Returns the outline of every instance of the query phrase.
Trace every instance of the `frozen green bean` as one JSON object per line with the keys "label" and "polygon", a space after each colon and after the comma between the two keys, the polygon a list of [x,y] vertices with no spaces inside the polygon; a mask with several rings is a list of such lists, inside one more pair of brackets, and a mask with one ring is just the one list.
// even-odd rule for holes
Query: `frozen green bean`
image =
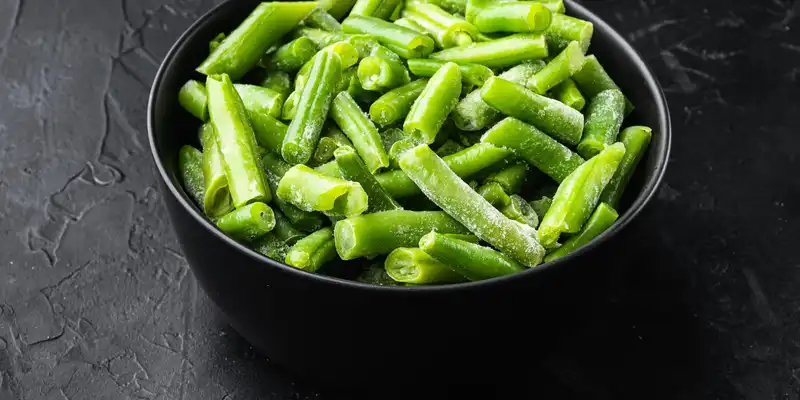
{"label": "frozen green bean", "polygon": [[553,88],[551,92],[553,98],[567,105],[576,110],[581,111],[584,107],[586,102],[584,97],[573,80],[568,78]]}
{"label": "frozen green bean", "polygon": [[285,98],[279,93],[267,88],[259,86],[246,84],[234,84],[235,89],[241,98],[248,115],[257,114],[266,114],[276,118],[280,117]]}
{"label": "frozen green bean", "polygon": [[418,248],[399,248],[392,251],[387,257],[385,261],[385,265],[386,273],[393,279],[399,282],[421,284],[454,283],[467,281],[464,277],[443,263],[432,257]]}
{"label": "frozen green bean", "polygon": [[403,131],[397,128],[390,128],[380,132],[380,134],[382,143],[387,154],[389,153],[392,146],[397,142],[404,139],[406,137]]}
{"label": "frozen green bean", "polygon": [[394,23],[401,26],[406,27],[417,32],[421,34],[426,34],[425,29],[416,22],[410,19],[406,18],[400,18],[396,20],[395,19]]}
{"label": "frozen green bean", "polygon": [[608,147],[597,155],[584,163],[576,169],[560,184],[550,207],[539,225],[538,238],[544,246],[549,248],[554,246],[562,233],[578,233],[598,203],[600,195],[613,176],[625,153],[625,146],[621,143],[617,143]]}
{"label": "frozen green bean", "polygon": [[182,107],[194,116],[203,121],[208,120],[208,100],[205,87],[203,84],[194,80],[188,80],[181,88],[178,95],[179,102]]}
{"label": "frozen green bean", "polygon": [[403,130],[413,138],[427,144],[433,143],[447,117],[457,103],[461,90],[461,74],[458,65],[454,63],[446,63],[430,79],[423,91],[413,104],[403,124]]}
{"label": "frozen green bean", "polygon": [[401,209],[398,203],[387,194],[359,156],[351,147],[340,147],[334,153],[336,162],[343,178],[347,180],[359,183],[367,194],[369,201],[367,212],[372,212],[385,211]]}
{"label": "frozen green bean", "polygon": [[529,204],[532,208],[537,214],[540,220],[542,219],[548,210],[552,203],[552,198],[543,195],[540,199],[529,202]]}
{"label": "frozen green bean", "polygon": [[203,169],[203,153],[197,149],[188,145],[183,145],[179,151],[178,164],[180,177],[184,188],[196,205],[203,210],[205,193]]}
{"label": "frozen green bean", "polygon": [[395,88],[406,84],[410,82],[410,76],[401,58],[396,54],[390,50],[382,46],[375,46],[370,56],[363,58],[358,65],[357,74],[363,88],[367,90],[378,91],[383,91]]}
{"label": "frozen green bean", "polygon": [[407,137],[403,139],[396,141],[391,147],[388,153],[390,160],[390,165],[392,169],[399,169],[399,156],[404,152],[416,146],[417,145],[417,141],[411,138]]}
{"label": "frozen green bean", "polygon": [[531,124],[558,140],[569,145],[576,145],[581,139],[583,129],[584,119],[583,114],[556,100],[534,93],[523,86],[498,78],[494,77],[489,79],[481,89],[481,97],[486,103],[505,114]]}
{"label": "frozen green bean", "polygon": [[[488,67],[478,64],[460,64],[459,69],[464,83],[477,86],[482,86],[488,78],[494,76],[493,71]],[[446,62],[444,61],[428,59],[411,59],[407,61],[410,72],[415,75],[423,77],[432,77]]]}
{"label": "frozen green bean", "polygon": [[577,234],[566,240],[561,246],[554,250],[545,257],[545,262],[553,261],[566,255],[587,244],[606,230],[616,221],[619,215],[612,207],[605,203],[600,203],[594,211],[582,230]]}
{"label": "frozen green bean", "polygon": [[351,15],[342,23],[343,29],[346,33],[360,33],[374,35],[378,40],[382,44],[402,57],[407,59],[414,58],[423,58],[428,56],[432,52],[434,45],[433,39],[425,35],[411,29],[386,21],[373,17],[358,15]]}
{"label": "frozen green bean", "polygon": [[265,68],[276,68],[281,71],[288,72],[296,72],[317,53],[318,49],[317,44],[312,40],[305,36],[301,36],[281,46],[273,53],[266,56],[260,61],[260,65]]}
{"label": "frozen green bean", "polygon": [[527,178],[528,172],[528,164],[524,163],[516,163],[493,174],[486,178],[485,182],[497,182],[507,194],[515,194],[520,192]]}
{"label": "frozen green bean", "polygon": [[251,243],[251,247],[257,252],[273,260],[280,262],[284,262],[286,256],[289,250],[290,246],[280,239],[272,232],[269,232],[258,239]]}
{"label": "frozen green bean", "polygon": [[623,130],[620,134],[618,140],[625,145],[626,152],[617,170],[601,195],[600,201],[607,203],[612,207],[617,207],[627,185],[636,167],[644,155],[649,145],[653,131],[649,127],[641,126],[632,126]]}
{"label": "frozen green bean", "polygon": [[406,117],[413,104],[423,91],[428,83],[428,79],[419,79],[397,88],[391,90],[373,102],[369,109],[371,119],[382,126],[390,125]]}
{"label": "frozen green bean", "polygon": [[326,10],[328,14],[329,14],[336,19],[340,20],[346,16],[351,10],[355,4],[355,0],[320,0],[319,3],[319,7]]}
{"label": "frozen green bean", "polygon": [[275,221],[275,226],[271,232],[280,240],[289,245],[292,245],[302,238],[306,236],[306,234],[292,226],[291,221],[279,211],[273,210]]}
{"label": "frozen green bean", "polygon": [[279,153],[288,127],[283,123],[270,115],[261,113],[250,113],[250,120],[258,145],[270,151]]}
{"label": "frozen green bean", "polygon": [[370,173],[374,173],[378,170],[389,166],[389,161],[388,156],[385,151],[378,132],[371,120],[364,114],[352,98],[347,92],[340,92],[333,101],[333,105],[331,111],[331,116],[340,128],[348,137],[369,169]]}
{"label": "frozen green bean", "polygon": [[[294,226],[305,232],[312,232],[322,227],[324,222],[321,214],[314,212],[303,211],[288,202],[283,200],[279,197],[275,195],[274,199],[275,203]],[[262,158],[262,164],[266,171],[266,176],[270,189],[273,193],[277,192],[278,187],[281,179],[291,166],[287,164],[275,153],[267,153]]]}
{"label": "frozen green bean", "polygon": [[624,117],[625,103],[625,99],[623,95],[619,90],[613,89],[609,89],[598,94],[591,99],[587,107],[585,124],[583,137],[577,147],[577,151],[585,158],[590,158],[602,151],[605,147],[614,143],[618,135]]}
{"label": "frozen green bean", "polygon": [[512,194],[509,198],[510,202],[499,210],[508,218],[535,228],[538,226],[539,218],[535,211],[525,199],[518,195]]}
{"label": "frozen green bean", "polygon": [[213,39],[209,42],[209,54],[212,53],[219,47],[226,37],[225,33],[221,32]]}
{"label": "frozen green bean", "polygon": [[528,88],[539,94],[544,94],[554,87],[567,79],[575,73],[580,70],[583,65],[585,58],[578,42],[573,41],[568,44],[564,50],[547,63],[545,67],[530,78],[527,83]]}
{"label": "frozen green bean", "polygon": [[305,25],[314,28],[320,29],[331,32],[341,32],[341,26],[337,19],[330,14],[325,10],[321,8],[315,8],[304,21]]}
{"label": "frozen green bean", "polygon": [[316,167],[313,169],[320,173],[327,176],[340,179],[343,179],[341,172],[336,161],[332,160]]}
{"label": "frozen green bean", "polygon": [[231,211],[233,207],[221,154],[217,143],[216,132],[211,122],[202,125],[199,131],[200,140],[203,151],[203,162],[202,166],[204,181],[204,189],[205,193],[202,203],[202,207],[204,211],[209,217],[214,218],[219,217]]}
{"label": "frozen green bean", "polygon": [[472,281],[476,281],[498,277],[524,271],[525,269],[520,263],[507,256],[488,247],[448,237],[437,232],[430,232],[421,238],[419,245],[421,250],[448,266],[461,275]]}
{"label": "frozen green bean", "polygon": [[553,53],[562,51],[571,41],[577,41],[584,53],[588,50],[593,33],[593,25],[591,22],[572,17],[563,14],[553,13],[550,25],[544,33],[548,47]]}
{"label": "frozen green bean", "polygon": [[261,86],[272,90],[282,95],[286,99],[292,91],[293,86],[291,77],[286,72],[275,70],[269,70],[261,82]]}
{"label": "frozen green bean", "polygon": [[314,42],[320,50],[332,44],[346,40],[347,36],[340,32],[331,32],[320,29],[307,27],[299,27],[298,29],[294,30],[292,36],[297,37],[306,37]]}
{"label": "frozen green bean", "polygon": [[481,195],[487,202],[496,208],[501,209],[509,204],[510,204],[510,198],[501,185],[496,182],[489,182],[477,188],[477,193]]}
{"label": "frozen green bean", "polygon": [[386,254],[400,247],[413,247],[417,245],[421,237],[433,230],[443,233],[469,234],[466,228],[442,211],[417,211],[395,210],[361,215],[347,218],[336,223],[334,231],[337,252],[343,260],[351,260],[356,258]]}
{"label": "frozen green bean", "polygon": [[262,236],[273,229],[275,225],[275,218],[272,209],[262,202],[253,202],[235,210],[221,217],[217,222],[218,227],[229,236],[239,241],[250,242]]}
{"label": "frozen green bean", "polygon": [[436,149],[436,153],[441,157],[444,157],[449,155],[454,154],[464,149],[465,147],[459,143],[453,140],[447,140],[446,142]]}
{"label": "frozen green bean", "polygon": [[440,158],[426,145],[421,145],[404,153],[400,159],[400,167],[416,184],[424,194],[446,212],[461,223],[482,240],[491,244],[525,266],[532,267],[540,263],[544,255],[544,250],[536,239],[536,232],[533,228],[510,220],[497,210],[453,172],[444,161]]}
{"label": "frozen green bean", "polygon": [[333,124],[330,123],[325,126],[323,134],[312,158],[312,163],[316,165],[320,165],[328,162],[333,159],[335,150],[343,146],[352,147],[353,145],[347,137]]}
{"label": "frozen green bean", "polygon": [[285,259],[285,263],[299,269],[311,272],[315,272],[326,263],[334,259],[336,255],[332,228],[326,227],[310,234],[296,242],[289,250]]}
{"label": "frozen green bean", "polygon": [[407,2],[401,14],[403,18],[413,21],[418,25],[433,38],[437,46],[441,48],[448,48],[458,46],[466,46],[473,43],[473,37],[477,35],[478,29],[470,23],[449,13],[438,6],[430,3],[414,2]]}
{"label": "frozen green bean", "polygon": [[355,4],[350,12],[350,16],[358,15],[378,18],[384,20],[388,20],[392,15],[397,6],[401,4],[403,0],[356,0]]}
{"label": "frozen green bean", "polygon": [[487,131],[481,139],[482,142],[487,143],[510,150],[521,158],[558,182],[562,181],[579,166],[584,162],[583,158],[568,148],[537,129],[533,126],[513,118],[506,118]]}
{"label": "frozen green bean", "polygon": [[266,2],[258,5],[250,15],[232,32],[222,42],[196,70],[206,75],[220,74],[225,73],[233,80],[237,80],[255,66],[268,49],[306,17],[316,6],[317,2]]}
{"label": "frozen green bean", "polygon": [[429,58],[460,63],[476,63],[492,68],[501,68],[513,66],[527,60],[533,60],[548,57],[548,48],[543,35],[526,33],[524,34],[516,34],[489,42],[474,43],[468,46],[450,48],[431,54]]}
{"label": "frozen green bean", "polygon": [[297,109],[297,104],[301,91],[294,91],[289,95],[284,103],[282,111],[281,119],[288,121],[290,121],[295,117]]}
{"label": "frozen green bean", "polygon": [[301,164],[293,167],[286,172],[278,185],[277,196],[283,200],[288,202],[305,211],[319,211],[331,216],[350,216],[357,215],[365,211],[369,205],[367,195],[360,184],[328,176]]}
{"label": "frozen green bean", "polygon": [[482,9],[475,15],[474,24],[483,33],[497,32],[541,32],[549,27],[551,20],[551,11],[541,3],[524,1],[513,1],[496,3]]}

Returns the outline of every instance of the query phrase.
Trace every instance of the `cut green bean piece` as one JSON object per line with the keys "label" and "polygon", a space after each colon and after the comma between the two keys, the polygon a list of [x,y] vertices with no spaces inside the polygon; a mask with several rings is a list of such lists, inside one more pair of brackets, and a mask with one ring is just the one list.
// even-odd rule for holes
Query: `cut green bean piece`
{"label": "cut green bean piece", "polygon": [[259,86],[246,84],[234,84],[235,89],[241,98],[248,115],[257,114],[266,114],[276,118],[280,118],[282,108],[285,98],[279,93],[267,88]]}
{"label": "cut green bean piece", "polygon": [[205,193],[203,169],[203,153],[197,149],[188,145],[183,145],[179,152],[178,162],[179,172],[184,189],[190,197],[202,210],[204,206],[204,199]]}
{"label": "cut green bean piece", "polygon": [[369,120],[352,98],[347,92],[341,92],[336,97],[333,102],[331,113],[333,119],[341,129],[348,137],[369,169],[370,173],[374,173],[378,170],[389,166],[389,161],[388,156],[385,151],[378,132],[371,120]]}
{"label": "cut green bean piece", "polygon": [[288,128],[285,124],[273,117],[267,114],[257,113],[250,113],[250,121],[254,131],[256,140],[259,145],[267,150],[279,153]]}
{"label": "cut green bean piece", "polygon": [[495,182],[499,184],[507,194],[515,194],[520,192],[526,180],[528,173],[528,163],[516,163],[491,175],[484,180],[487,182]]}
{"label": "cut green bean piece", "polygon": [[[572,76],[573,81],[574,80],[581,92],[585,95],[587,99],[591,99],[604,90],[615,89],[620,90],[617,85],[605,70],[594,55],[590,55],[585,58],[584,66]],[[634,107],[632,103],[626,97],[626,115],[630,113]]]}
{"label": "cut green bean piece", "polygon": [[[459,69],[464,83],[477,86],[482,86],[488,78],[494,76],[493,71],[487,67],[479,64],[459,64]],[[428,59],[411,59],[407,61],[410,72],[415,75],[423,77],[431,77],[446,63],[445,61]]]}
{"label": "cut green bean piece", "polygon": [[327,13],[336,19],[340,20],[346,16],[350,12],[352,8],[355,3],[355,0],[322,0],[318,2],[320,8],[327,10]]}
{"label": "cut green bean piece", "polygon": [[586,101],[582,94],[572,79],[566,79],[561,83],[554,87],[551,93],[553,98],[567,105],[576,110],[580,111],[584,108]]}
{"label": "cut green bean piece", "polygon": [[263,236],[256,240],[251,245],[253,250],[273,260],[280,262],[284,262],[285,258],[288,253],[290,246],[280,239],[272,232],[268,232]]}
{"label": "cut green bean piece", "polygon": [[403,26],[420,33],[421,34],[426,34],[425,29],[416,22],[410,19],[406,18],[399,18],[393,22],[398,25]]}
{"label": "cut green bean piece", "polygon": [[[275,203],[290,221],[292,225],[305,232],[312,232],[322,227],[324,222],[322,215],[315,212],[309,212],[301,210],[290,203],[281,199],[277,194],[274,198]],[[287,164],[275,153],[267,153],[262,158],[262,164],[266,170],[265,174],[272,193],[276,193],[281,179],[291,166]]]}
{"label": "cut green bean piece", "polygon": [[[481,92],[479,88],[466,95],[457,105],[452,113],[452,118],[455,124],[459,129],[469,131],[474,131],[482,129],[497,121],[500,117],[500,112],[485,103],[481,97]],[[545,64],[541,61],[537,61],[527,62],[517,65],[502,73],[497,77],[519,84],[525,84],[531,76],[543,68]]]}
{"label": "cut green bean piece", "polygon": [[395,88],[406,84],[410,82],[410,77],[409,73],[400,57],[389,49],[379,45],[374,48],[371,56],[362,59],[358,66],[357,74],[363,88],[367,90],[378,91],[383,91]]}
{"label": "cut green bean piece", "polygon": [[262,81],[261,86],[272,90],[282,95],[286,99],[292,91],[292,86],[293,88],[291,77],[286,72],[275,70],[270,70]]}
{"label": "cut green bean piece", "polygon": [[545,251],[536,239],[536,231],[532,228],[508,219],[468,185],[440,158],[426,145],[421,145],[404,153],[400,159],[400,167],[416,184],[424,194],[446,212],[461,223],[482,240],[491,244],[524,265],[532,267],[540,263]]}
{"label": "cut green bean piece", "polygon": [[388,153],[390,160],[390,165],[392,169],[399,169],[399,156],[406,151],[414,147],[418,144],[416,140],[407,137],[403,139],[396,141],[391,147]]}
{"label": "cut green bean piece", "polygon": [[505,114],[531,124],[563,143],[570,145],[576,145],[581,139],[583,129],[584,119],[583,114],[558,101],[535,93],[518,84],[499,78],[490,78],[481,90],[481,97],[486,103]]}
{"label": "cut green bean piece", "polygon": [[583,158],[568,148],[532,126],[513,118],[506,118],[487,131],[481,139],[482,142],[487,143],[510,150],[529,163],[558,182],[561,182],[579,166],[584,162]]}
{"label": "cut green bean piece", "polygon": [[[449,168],[457,175],[463,179],[468,179],[477,173],[505,159],[511,152],[508,150],[497,147],[487,143],[479,143],[454,154],[442,158]],[[395,170],[383,173],[376,176],[382,187],[395,199],[406,198],[420,193],[419,189],[411,179],[401,170]]]}
{"label": "cut green bean piece", "polygon": [[342,146],[353,147],[353,144],[341,130],[333,124],[326,124],[323,134],[312,158],[312,162],[317,165],[320,165],[328,162],[333,159],[335,150]]}
{"label": "cut green bean piece", "polygon": [[545,262],[553,261],[566,255],[587,244],[606,230],[616,221],[619,215],[612,207],[605,203],[600,203],[592,214],[581,231],[568,239],[559,247],[550,253],[545,258]]}
{"label": "cut green bean piece", "polygon": [[565,179],[559,186],[551,205],[540,224],[538,235],[540,242],[547,248],[553,247],[562,233],[576,233],[580,230],[598,203],[600,195],[613,176],[625,153],[625,146],[621,143],[617,143],[608,147],[600,153],[580,166]]}
{"label": "cut green bean piece", "polygon": [[283,200],[288,202],[305,211],[319,211],[331,216],[350,216],[357,215],[365,211],[369,205],[367,195],[360,184],[325,175],[304,165],[296,165],[286,172],[278,185],[277,196]]}
{"label": "cut green bean piece", "polygon": [[310,234],[296,242],[290,249],[285,259],[285,263],[299,269],[311,272],[315,272],[326,263],[334,259],[336,255],[332,228],[326,227]]}
{"label": "cut green bean piece", "polygon": [[317,145],[323,124],[327,116],[342,70],[342,62],[337,54],[329,51],[323,51],[315,57],[315,61],[310,74],[309,79],[299,97],[296,108],[296,114],[289,126],[281,148],[281,153],[286,162],[302,164],[309,161]]}
{"label": "cut green bean piece", "polygon": [[475,17],[474,24],[480,31],[485,33],[498,32],[541,32],[548,28],[551,22],[551,11],[541,3],[525,1],[515,2],[502,2],[491,5],[479,11]]}
{"label": "cut green bean piece", "polygon": [[425,35],[411,29],[386,21],[373,17],[358,15],[350,15],[342,24],[344,31],[348,33],[360,33],[374,35],[378,40],[382,44],[402,57],[407,59],[414,58],[423,58],[428,56],[432,52],[434,45],[433,39]]}
{"label": "cut green bean piece", "polygon": [[[385,151],[389,154],[392,146],[397,142],[404,139],[406,137],[403,131],[397,128],[390,128],[385,130],[380,133],[381,138]],[[390,157],[391,160],[391,154]]]}
{"label": "cut green bean piece", "polygon": [[542,196],[539,200],[535,200],[528,203],[537,214],[540,220],[542,219],[550,207],[552,203],[552,198],[546,196]]}
{"label": "cut green bean piece", "polygon": [[307,17],[304,22],[307,26],[331,32],[341,32],[341,25],[334,17],[325,10],[321,8],[316,8]]}
{"label": "cut green bean piece", "polygon": [[288,72],[296,72],[317,53],[318,49],[317,44],[312,40],[305,36],[301,36],[281,46],[273,53],[266,56],[260,61],[260,65],[265,68],[270,68],[274,67],[281,71]]}
{"label": "cut green bean piece", "polygon": [[546,58],[549,52],[543,35],[525,33],[527,34],[516,34],[489,42],[474,43],[468,46],[450,48],[431,54],[429,58],[460,63],[476,63],[492,68],[501,68],[513,66],[527,60]]}
{"label": "cut green bean piece", "polygon": [[361,215],[345,219],[337,222],[334,228],[337,252],[343,260],[351,260],[355,258],[387,254],[397,248],[416,246],[422,236],[433,230],[443,233],[469,234],[468,230],[455,220],[442,211],[417,211],[395,210]]}
{"label": "cut green bean piece", "polygon": [[440,157],[444,157],[462,151],[465,147],[459,143],[453,140],[448,140],[438,148],[437,148],[436,152]]}
{"label": "cut green bean piece", "polygon": [[292,36],[297,37],[306,37],[314,42],[320,50],[334,43],[346,40],[347,36],[340,32],[331,32],[320,29],[307,27],[301,27],[295,30],[294,29]]}
{"label": "cut green bean piece", "polygon": [[367,194],[369,201],[368,212],[375,212],[401,209],[398,203],[387,194],[359,156],[351,147],[340,147],[334,152],[336,162],[343,178],[347,180],[359,183]]}
{"label": "cut green bean piece", "polygon": [[448,266],[461,275],[472,281],[484,280],[524,271],[526,269],[516,261],[499,252],[487,247],[448,237],[437,232],[430,232],[420,239],[419,245],[421,250]]}
{"label": "cut green bean piece", "polygon": [[252,13],[232,32],[222,42],[197,69],[198,72],[208,75],[225,73],[230,76],[232,80],[237,80],[254,67],[270,47],[277,43],[279,39],[291,30],[301,21],[316,7],[317,2],[266,2],[258,5]]}
{"label": "cut green bean piece", "polygon": [[226,74],[215,76],[209,76],[206,83],[209,99],[209,110],[210,118],[215,130],[218,147],[222,157],[225,173],[234,207],[241,207],[251,202],[260,201],[266,202],[271,200],[271,194],[264,181],[263,172],[260,167],[256,152],[257,146],[254,132],[250,124],[247,111],[230,79]]}
{"label": "cut green bean piece", "polygon": [[447,117],[457,103],[461,90],[461,74],[458,65],[454,63],[446,63],[430,79],[420,96],[416,99],[403,124],[403,131],[420,142],[428,144],[433,143]]}
{"label": "cut green bean piece", "polygon": [[403,0],[357,0],[350,13],[350,16],[358,15],[378,18],[384,20],[389,20],[397,6],[401,4]]}
{"label": "cut green bean piece", "polygon": [[300,239],[306,236],[306,234],[295,228],[288,219],[288,218],[278,211],[273,210],[275,221],[275,226],[272,232],[276,237],[284,243],[291,246]]}
{"label": "cut green bean piece", "polygon": [[390,125],[406,117],[411,109],[413,104],[423,91],[428,83],[428,79],[419,79],[403,86],[391,90],[373,102],[369,109],[371,119],[382,126]]}
{"label": "cut green bean piece", "polygon": [[536,228],[539,222],[539,217],[530,205],[519,195],[514,194],[509,197],[510,202],[499,210],[508,218],[530,226]]}
{"label": "cut green bean piece", "polygon": [[[347,42],[342,41],[334,43],[324,48],[320,51],[308,62],[299,70],[295,77],[295,83],[294,88],[297,93],[301,92],[309,78],[314,62],[319,55],[325,52],[329,52],[334,53],[339,56],[342,71],[339,81],[346,70],[357,63],[359,59],[359,53],[355,46]],[[339,88],[338,80],[335,88]]]}
{"label": "cut green bean piece", "polygon": [[216,132],[211,123],[207,123],[201,126],[199,134],[201,145],[203,149],[203,162],[202,166],[203,172],[205,193],[202,203],[202,207],[207,216],[212,218],[216,218],[226,214],[232,210],[233,206],[221,154],[217,143]]}
{"label": "cut green bean piece", "polygon": [[571,41],[563,51],[556,56],[541,70],[532,76],[527,83],[528,88],[539,94],[544,94],[557,85],[567,79],[582,68],[585,58],[578,42]]}
{"label": "cut green bean piece", "polygon": [[275,218],[272,209],[262,202],[254,202],[237,209],[221,217],[217,222],[218,227],[229,236],[239,241],[250,242],[262,236],[273,229],[275,225]]}
{"label": "cut green bean piece", "polygon": [[288,121],[290,121],[295,117],[297,109],[297,103],[301,92],[295,91],[289,95],[284,103],[282,111],[281,119]]}
{"label": "cut green bean piece", "polygon": [[208,120],[208,100],[205,87],[203,84],[194,80],[188,80],[182,87],[179,92],[178,97],[179,102],[184,109],[202,121]]}
{"label": "cut green bean piece", "polygon": [[607,203],[613,207],[617,207],[626,187],[638,164],[644,155],[649,145],[653,131],[649,127],[641,126],[633,126],[625,129],[620,133],[618,140],[625,145],[626,152],[618,168],[613,177],[604,190],[599,201]]}
{"label": "cut green bean piece", "polygon": [[421,284],[454,283],[467,281],[464,277],[443,263],[432,257],[418,248],[399,248],[392,251],[387,257],[384,264],[387,274],[394,280],[399,282]]}
{"label": "cut green bean piece", "polygon": [[624,117],[625,103],[625,98],[619,90],[611,89],[599,93],[591,99],[587,107],[585,124],[583,137],[577,147],[577,152],[587,159],[593,157],[609,145],[613,144],[616,140]]}
{"label": "cut green bean piece", "polygon": [[327,176],[340,179],[344,179],[343,178],[340,171],[338,165],[335,160],[331,160],[331,161],[316,167],[313,169],[320,173]]}
{"label": "cut green bean piece", "polygon": [[477,193],[481,195],[484,199],[497,209],[501,209],[509,204],[510,204],[510,198],[501,185],[496,182],[489,182],[477,188]]}
{"label": "cut green bean piece", "polygon": [[226,37],[226,33],[222,32],[209,42],[209,54],[212,53],[219,47]]}
{"label": "cut green bean piece", "polygon": [[465,0],[429,0],[428,3],[434,4],[451,13],[456,14],[464,15],[466,13],[467,1]]}
{"label": "cut green bean piece", "polygon": [[407,2],[401,14],[403,18],[410,20],[422,27],[424,31],[432,36],[437,46],[441,48],[448,48],[458,46],[465,46],[472,44],[474,36],[477,36],[478,30],[474,25],[462,19],[451,14],[434,4],[417,2]]}
{"label": "cut green bean piece", "polygon": [[550,25],[544,33],[546,38],[548,47],[553,53],[562,51],[571,41],[577,41],[584,53],[588,50],[593,33],[593,25],[591,22],[561,14],[554,13],[552,16]]}

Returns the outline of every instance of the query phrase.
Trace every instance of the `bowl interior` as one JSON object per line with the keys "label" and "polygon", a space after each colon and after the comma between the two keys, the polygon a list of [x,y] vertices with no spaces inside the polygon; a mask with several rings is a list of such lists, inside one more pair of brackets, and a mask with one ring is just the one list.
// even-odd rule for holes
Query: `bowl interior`
{"label": "bowl interior", "polygon": [[[148,113],[149,137],[155,163],[168,189],[193,217],[209,229],[215,231],[218,237],[255,259],[278,268],[286,268],[314,279],[329,279],[317,274],[307,273],[271,260],[229,239],[206,218],[183,189],[177,173],[177,156],[179,148],[186,143],[198,146],[197,132],[200,122],[183,110],[178,103],[177,94],[181,86],[189,79],[204,81],[205,77],[194,70],[208,55],[208,44],[218,33],[233,30],[260,1],[240,0],[224,2],[196,21],[179,39],[165,58],[153,84]],[[666,101],[659,85],[652,73],[632,47],[607,24],[583,7],[570,0],[566,0],[569,15],[590,21],[594,24],[594,33],[589,53],[596,55],[610,75],[637,108],[625,121],[623,126],[644,125],[653,127],[653,139],[646,154],[629,184],[620,206],[620,217],[614,226],[587,245],[565,257],[522,273],[487,281],[447,286],[447,287],[476,285],[499,280],[514,279],[519,275],[532,274],[567,263],[598,246],[628,224],[652,197],[665,171],[670,145],[670,122]],[[335,277],[341,270],[356,271],[350,261],[347,269],[333,267]],[[436,287],[410,287],[403,290],[424,290]],[[347,285],[366,286],[360,283],[347,281]],[[399,288],[378,287],[387,290],[395,290]]]}

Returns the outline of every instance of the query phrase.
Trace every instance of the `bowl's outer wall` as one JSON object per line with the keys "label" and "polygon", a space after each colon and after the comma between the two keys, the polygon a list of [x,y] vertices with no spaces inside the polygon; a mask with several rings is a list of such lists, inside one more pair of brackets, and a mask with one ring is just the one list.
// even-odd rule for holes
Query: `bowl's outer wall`
{"label": "bowl's outer wall", "polygon": [[[488,372],[505,375],[509,370],[501,367],[510,359],[529,359],[531,353],[546,350],[546,343],[580,318],[581,303],[592,296],[604,270],[603,253],[620,250],[612,240],[600,248],[595,242],[581,253],[546,268],[483,284],[447,287],[436,290],[402,290],[345,283],[304,273],[276,264],[242,248],[209,227],[181,188],[176,175],[176,158],[180,145],[195,142],[197,122],[179,108],[176,92],[188,77],[204,78],[193,70],[207,54],[207,43],[219,32],[231,30],[251,11],[258,1],[227,1],[196,23],[169,53],[155,81],[149,112],[150,134],[156,163],[166,180],[161,182],[165,203],[184,252],[200,284],[240,334],[272,360],[299,374],[337,384],[404,380],[406,385],[419,381],[425,375],[440,379],[443,373],[472,381]],[[610,238],[642,208],[652,195],[663,174],[669,148],[669,119],[661,90],[637,55],[609,27],[570,2],[570,14],[594,21],[595,33],[591,49],[638,108],[630,121],[654,127],[655,137],[624,202],[631,205],[615,228],[598,241]],[[541,343],[545,346],[520,346],[520,342],[531,344]]]}

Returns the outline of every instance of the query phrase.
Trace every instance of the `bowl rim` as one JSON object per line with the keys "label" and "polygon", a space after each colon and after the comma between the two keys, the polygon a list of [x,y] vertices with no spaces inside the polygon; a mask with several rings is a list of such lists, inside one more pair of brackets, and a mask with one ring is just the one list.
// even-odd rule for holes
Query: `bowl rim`
{"label": "bowl rim", "polygon": [[486,280],[442,285],[418,286],[388,286],[365,283],[301,270],[271,259],[249,248],[227,236],[198,211],[183,191],[177,188],[169,176],[156,146],[154,106],[161,90],[162,82],[176,55],[184,46],[188,39],[223,7],[231,7],[234,1],[223,2],[213,7],[186,29],[171,47],[161,63],[153,81],[148,99],[147,116],[148,139],[152,157],[161,178],[168,189],[188,214],[219,239],[254,260],[306,279],[316,280],[322,283],[366,291],[397,292],[405,293],[474,290],[509,282],[555,269],[576,259],[593,250],[604,243],[627,226],[645,207],[655,194],[663,179],[669,159],[672,139],[672,131],[671,120],[666,98],[662,88],[652,71],[637,51],[612,27],[597,15],[573,0],[564,0],[568,8],[591,18],[595,27],[599,26],[610,35],[611,39],[637,68],[645,72],[645,84],[657,97],[657,112],[662,124],[666,129],[658,134],[664,135],[664,145],[655,156],[659,158],[655,171],[651,178],[643,183],[644,190],[612,226],[585,245],[563,257],[539,265],[522,272]]}

